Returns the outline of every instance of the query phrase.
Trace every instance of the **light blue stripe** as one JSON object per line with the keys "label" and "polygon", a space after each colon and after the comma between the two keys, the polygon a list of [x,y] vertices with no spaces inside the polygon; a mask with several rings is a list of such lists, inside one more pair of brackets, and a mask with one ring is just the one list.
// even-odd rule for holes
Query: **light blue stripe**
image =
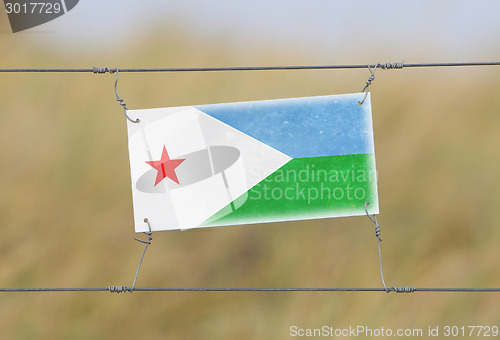
{"label": "light blue stripe", "polygon": [[357,105],[365,94],[348,94],[327,96],[298,98],[208,105],[194,107],[217,119],[294,158],[329,156],[374,153],[370,97],[362,106]]}

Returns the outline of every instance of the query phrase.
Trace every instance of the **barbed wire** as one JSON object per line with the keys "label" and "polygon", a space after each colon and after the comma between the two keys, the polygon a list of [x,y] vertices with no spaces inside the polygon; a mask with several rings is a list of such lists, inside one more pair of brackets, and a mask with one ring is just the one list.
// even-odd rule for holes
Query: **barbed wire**
{"label": "barbed wire", "polygon": [[342,65],[308,65],[286,66],[246,66],[224,67],[190,67],[168,68],[127,68],[105,67],[81,68],[9,68],[0,69],[0,72],[18,73],[49,73],[53,72],[62,73],[113,73],[117,70],[120,72],[192,72],[239,71],[257,71],[280,70],[317,70],[340,69],[362,69],[378,67],[384,69],[418,68],[429,67],[456,67],[479,66],[500,66],[500,62],[455,62],[433,63],[409,63],[399,62],[395,63],[358,64]]}

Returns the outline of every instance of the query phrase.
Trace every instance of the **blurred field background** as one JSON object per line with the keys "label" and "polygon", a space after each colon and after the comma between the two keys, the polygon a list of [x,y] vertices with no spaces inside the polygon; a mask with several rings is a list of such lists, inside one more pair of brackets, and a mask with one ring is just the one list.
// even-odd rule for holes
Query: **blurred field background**
{"label": "blurred field background", "polygon": [[[0,287],[106,287],[110,285],[131,285],[143,246],[134,239],[125,117],[113,96],[114,75],[74,74],[5,74],[0,74]],[[384,270],[387,286],[446,287],[500,287],[500,231],[498,224],[500,158],[499,154],[500,100],[498,93],[499,67],[469,68],[378,70],[372,88],[372,98],[381,216]],[[0,339],[287,339],[290,325],[311,329],[327,325],[341,328],[360,325],[376,328],[424,328],[439,325],[500,325],[499,294],[447,293],[419,293],[403,295],[374,293],[155,293],[112,294],[104,293],[0,293]],[[139,275],[137,287],[380,287],[377,247],[372,224],[366,217],[336,219],[155,233]],[[377,60],[373,54],[333,60],[311,50],[270,48],[253,54],[251,60],[222,37],[201,43],[193,38],[194,29],[173,23],[151,26],[151,31],[133,44],[122,44],[98,53],[92,51],[64,52],[35,43],[39,35],[24,35],[14,40],[10,33],[0,33],[0,67],[149,67],[364,63],[400,60]],[[146,74],[120,74],[119,93],[131,109],[361,92],[369,73],[365,70]],[[423,49],[421,59],[406,62],[428,61],[432,54]],[[498,60],[498,53],[488,52],[482,60]],[[9,31],[5,16],[1,15],[0,24],[4,32]],[[161,32],[176,32],[165,37]]]}

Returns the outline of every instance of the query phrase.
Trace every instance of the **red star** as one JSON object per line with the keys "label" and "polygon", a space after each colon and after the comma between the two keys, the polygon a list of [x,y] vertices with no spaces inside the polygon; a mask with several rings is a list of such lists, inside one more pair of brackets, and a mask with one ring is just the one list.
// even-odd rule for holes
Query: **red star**
{"label": "red star", "polygon": [[163,179],[167,177],[175,182],[175,183],[180,184],[177,176],[175,172],[175,168],[176,168],[186,159],[177,159],[171,160],[169,156],[165,146],[164,145],[160,161],[146,161],[146,163],[154,168],[158,171],[157,173],[156,180],[154,186],[161,182]]}

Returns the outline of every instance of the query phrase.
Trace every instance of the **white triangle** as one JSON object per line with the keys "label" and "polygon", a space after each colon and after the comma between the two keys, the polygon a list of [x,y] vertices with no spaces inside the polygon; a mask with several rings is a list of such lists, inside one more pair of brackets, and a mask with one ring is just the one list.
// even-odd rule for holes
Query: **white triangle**
{"label": "white triangle", "polygon": [[[133,115],[142,121],[138,124],[129,123],[129,145],[134,204],[134,213],[136,225],[136,232],[147,231],[147,225],[142,221],[147,217],[153,230],[165,230],[195,228],[292,159],[288,156],[228,125],[192,107],[145,110],[134,110]],[[184,162],[175,169],[180,185],[167,178],[154,187],[155,170],[144,162],[148,160],[158,160],[164,145],[172,159],[185,158]]]}
{"label": "white triangle", "polygon": [[228,125],[200,111],[200,122],[206,143],[211,146],[224,145],[231,146],[239,150],[241,159],[244,165],[245,172],[245,176],[247,183],[244,190],[237,195],[239,196],[260,182],[293,158]]}

